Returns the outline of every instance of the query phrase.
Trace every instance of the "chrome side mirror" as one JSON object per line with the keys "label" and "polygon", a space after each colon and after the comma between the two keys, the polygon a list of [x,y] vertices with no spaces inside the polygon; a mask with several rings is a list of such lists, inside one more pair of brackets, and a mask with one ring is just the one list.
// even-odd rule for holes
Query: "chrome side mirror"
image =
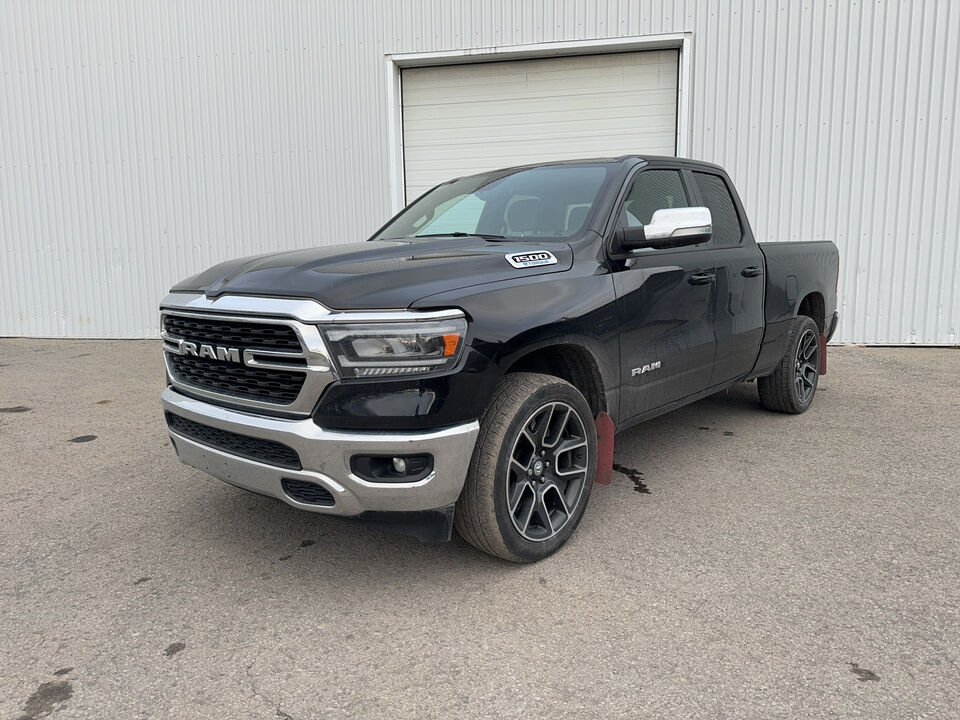
{"label": "chrome side mirror", "polygon": [[644,248],[664,249],[701,244],[709,241],[712,235],[712,217],[709,209],[705,207],[664,208],[654,212],[650,223],[642,227],[622,228],[618,233],[618,238],[621,248],[626,251]]}

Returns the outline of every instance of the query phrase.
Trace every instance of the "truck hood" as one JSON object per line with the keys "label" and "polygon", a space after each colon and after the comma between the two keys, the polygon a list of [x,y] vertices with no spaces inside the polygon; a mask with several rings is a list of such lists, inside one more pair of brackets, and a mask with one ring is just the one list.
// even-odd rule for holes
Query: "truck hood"
{"label": "truck hood", "polygon": [[[490,242],[477,238],[446,238],[433,240],[371,241],[255,256],[221,263],[174,286],[170,292],[198,292],[214,298],[224,294],[311,298],[334,310],[375,309],[403,309],[425,296],[476,285],[533,275],[563,272],[572,267],[572,249],[564,243],[508,242]],[[556,264],[514,268],[504,256],[526,251],[547,251],[557,258]]]}

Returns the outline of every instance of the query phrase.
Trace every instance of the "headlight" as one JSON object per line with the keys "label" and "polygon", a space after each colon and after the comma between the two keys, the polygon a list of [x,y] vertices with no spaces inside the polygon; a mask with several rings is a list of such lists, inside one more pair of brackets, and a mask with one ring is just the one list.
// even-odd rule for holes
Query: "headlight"
{"label": "headlight", "polygon": [[458,318],[452,320],[341,325],[324,328],[324,333],[342,377],[365,377],[421,374],[439,371],[454,367],[461,353],[467,326],[466,319]]}

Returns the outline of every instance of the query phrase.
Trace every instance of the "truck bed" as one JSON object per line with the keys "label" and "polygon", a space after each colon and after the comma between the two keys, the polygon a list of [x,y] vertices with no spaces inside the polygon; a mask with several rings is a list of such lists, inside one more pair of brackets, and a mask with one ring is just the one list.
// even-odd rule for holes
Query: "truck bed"
{"label": "truck bed", "polygon": [[836,312],[836,293],[839,268],[839,250],[832,241],[791,241],[787,242],[763,242],[757,243],[765,259],[765,317],[766,329],[754,376],[758,376],[770,371],[782,354],[790,324],[802,304],[813,305],[811,311],[821,325],[821,332],[829,339],[835,327],[833,319]]}

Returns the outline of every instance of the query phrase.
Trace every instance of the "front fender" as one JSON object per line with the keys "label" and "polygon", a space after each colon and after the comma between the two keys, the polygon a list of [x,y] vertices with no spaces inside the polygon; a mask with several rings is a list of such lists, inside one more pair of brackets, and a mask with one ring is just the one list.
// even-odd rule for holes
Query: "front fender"
{"label": "front fender", "polygon": [[605,268],[596,265],[588,266],[574,264],[572,269],[564,273],[520,278],[466,289],[456,293],[444,293],[426,297],[413,305],[418,308],[459,307],[469,316],[471,324],[472,348],[489,358],[504,371],[531,352],[558,344],[576,345],[587,350],[597,364],[609,408],[615,411],[619,397],[619,329],[612,278]]}

